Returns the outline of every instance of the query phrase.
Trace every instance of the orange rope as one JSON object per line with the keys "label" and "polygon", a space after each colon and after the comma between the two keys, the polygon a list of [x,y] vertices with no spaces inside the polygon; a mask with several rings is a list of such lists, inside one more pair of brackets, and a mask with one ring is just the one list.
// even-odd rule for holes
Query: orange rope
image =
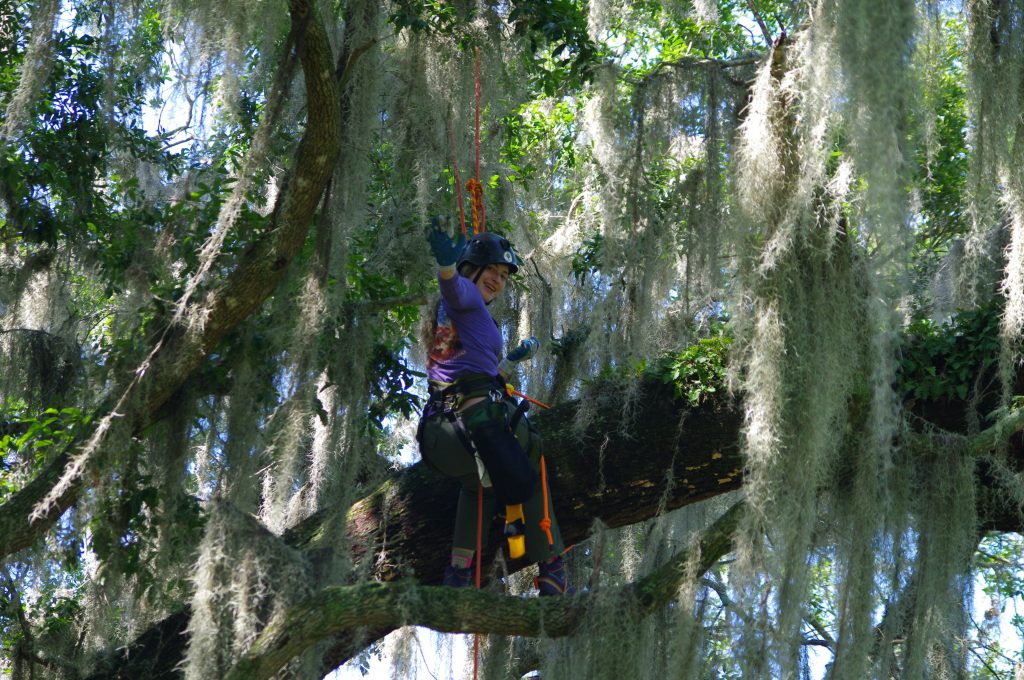
{"label": "orange rope", "polygon": [[475,50],[475,162],[476,178],[479,183],[480,176],[480,65],[479,46]]}
{"label": "orange rope", "polygon": [[[476,178],[467,181],[467,189],[470,193],[474,230],[474,234],[485,231],[485,218],[482,186],[479,181],[480,171],[480,71],[479,50],[477,46],[475,53],[475,161]],[[479,482],[477,500],[478,507],[475,576],[475,586],[479,590],[481,582],[483,507],[483,485]],[[474,636],[473,680],[478,680],[480,637],[477,632]],[[459,190],[458,197],[463,234],[467,234],[463,212],[463,198]],[[460,185],[456,164],[456,187]]]}
{"label": "orange rope", "polygon": [[[543,510],[543,518],[540,520],[539,525],[546,535],[550,545],[554,545],[553,535],[551,530],[552,524],[549,511],[549,500],[545,457],[541,453],[540,460],[541,480],[542,488]],[[506,384],[506,388],[508,392],[542,408],[549,410],[550,406],[514,389],[510,384]]]}
{"label": "orange rope", "polygon": [[[477,504],[478,502],[477,525],[476,548],[475,563],[475,587],[480,590],[481,582],[482,540],[483,512],[483,487],[482,482],[478,484]],[[478,677],[479,649],[479,633],[474,634],[474,643],[473,676],[474,680]]]}
{"label": "orange rope", "polygon": [[545,409],[550,409],[550,406],[533,398],[532,398],[525,394],[510,388],[510,392],[514,395],[524,399],[531,403],[532,403]]}
{"label": "orange rope", "polygon": [[480,61],[479,48],[475,48],[475,178],[467,181],[467,189],[471,194],[474,228],[476,234],[486,231],[486,216],[483,197],[483,188],[480,177]]}
{"label": "orange rope", "polygon": [[550,546],[554,545],[553,535],[551,529],[552,524],[549,512],[549,501],[545,457],[541,453],[540,463],[543,505],[543,517],[539,522],[540,527],[545,533]]}
{"label": "orange rope", "polygon": [[476,545],[477,557],[475,565],[475,586],[479,590],[481,582],[481,562],[480,555],[482,548],[483,502],[483,485],[479,482],[477,498],[478,503],[477,524],[477,540]]}
{"label": "orange rope", "polygon": [[471,200],[474,233],[481,233],[485,231],[484,222],[483,193],[483,189],[481,184],[476,178],[472,178],[467,181],[467,190],[470,194]]}

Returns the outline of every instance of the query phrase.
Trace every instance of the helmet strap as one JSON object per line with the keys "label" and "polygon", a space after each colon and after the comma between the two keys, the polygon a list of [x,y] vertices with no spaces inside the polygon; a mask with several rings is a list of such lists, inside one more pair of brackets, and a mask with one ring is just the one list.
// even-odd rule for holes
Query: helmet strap
{"label": "helmet strap", "polygon": [[[481,277],[483,272],[486,267],[481,265],[474,274],[471,280],[476,285]],[[493,300],[491,301],[485,301],[485,306],[489,306]]]}

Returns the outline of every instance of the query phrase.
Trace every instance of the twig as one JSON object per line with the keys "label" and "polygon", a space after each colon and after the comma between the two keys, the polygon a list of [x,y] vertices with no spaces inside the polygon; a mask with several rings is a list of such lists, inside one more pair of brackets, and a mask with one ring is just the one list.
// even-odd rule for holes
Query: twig
{"label": "twig", "polygon": [[746,0],[746,3],[749,9],[761,30],[767,45],[772,45],[773,39],[768,27],[760,13],[756,7],[753,0]]}
{"label": "twig", "polygon": [[825,646],[829,648],[834,648],[835,641],[831,635],[816,617],[806,616],[803,620],[821,637],[820,641],[805,640],[805,644],[821,644],[818,646]]}
{"label": "twig", "polygon": [[716,68],[722,71],[734,68],[757,64],[764,58],[764,54],[750,54],[748,55],[725,60],[693,57],[685,56],[673,61],[660,62],[641,78],[631,78],[627,76],[622,76],[625,81],[638,86],[642,85],[654,77],[663,68],[689,69],[698,68]]}
{"label": "twig", "polygon": [[969,440],[968,449],[969,453],[974,456],[983,455],[997,449],[1005,443],[1009,437],[1024,429],[1024,408],[1017,408],[1011,410],[1004,415],[992,426],[976,435]]}
{"label": "twig", "polygon": [[19,592],[10,573],[9,568],[5,567],[3,571],[4,584],[10,594],[9,600],[15,611],[16,617],[23,634],[24,640],[30,650],[34,647],[34,637],[30,626],[25,615],[24,609]]}
{"label": "twig", "polygon": [[404,295],[372,300],[354,301],[347,304],[350,309],[367,310],[372,312],[390,309],[396,307],[414,305],[425,305],[427,302],[427,295],[423,293],[412,293]]}
{"label": "twig", "polygon": [[529,260],[533,267],[536,275],[540,280],[546,289],[549,291],[551,290],[551,285],[543,275],[540,270],[535,259],[531,257]]}
{"label": "twig", "polygon": [[414,629],[412,633],[413,640],[416,642],[424,668],[433,680],[438,680],[438,678],[432,671],[429,666],[420,638]]}
{"label": "twig", "polygon": [[372,38],[362,45],[354,49],[346,59],[338,78],[339,86],[344,87],[351,78],[354,66],[360,58],[377,44],[378,38]]}

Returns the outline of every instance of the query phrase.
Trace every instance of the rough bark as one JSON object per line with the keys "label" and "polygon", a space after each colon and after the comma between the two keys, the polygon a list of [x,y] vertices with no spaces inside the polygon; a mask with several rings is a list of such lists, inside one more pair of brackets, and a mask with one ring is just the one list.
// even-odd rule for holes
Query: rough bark
{"label": "rough bark", "polygon": [[[555,513],[567,545],[585,540],[596,519],[611,528],[632,524],[670,510],[739,488],[743,480],[738,437],[742,414],[732,403],[715,401],[692,410],[675,398],[671,387],[652,379],[643,383],[627,402],[616,383],[606,383],[591,392],[587,427],[578,429],[579,402],[571,402],[532,416],[543,434]],[[408,468],[348,510],[345,517],[336,509],[327,509],[311,517],[286,535],[288,543],[308,549],[323,547],[337,531],[345,530],[357,559],[372,551],[378,563],[373,576],[383,581],[412,573],[423,584],[439,583],[450,542],[458,485],[421,463]],[[500,538],[499,526],[493,524],[485,556],[491,555]],[[510,564],[516,570],[525,564]]]}

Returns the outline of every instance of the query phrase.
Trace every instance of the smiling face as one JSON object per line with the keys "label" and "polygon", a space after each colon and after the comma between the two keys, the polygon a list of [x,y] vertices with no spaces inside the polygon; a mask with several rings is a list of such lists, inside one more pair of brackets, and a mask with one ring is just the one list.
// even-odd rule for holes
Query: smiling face
{"label": "smiling face", "polygon": [[486,303],[492,302],[503,290],[510,274],[510,268],[504,264],[489,264],[484,269],[476,283]]}

